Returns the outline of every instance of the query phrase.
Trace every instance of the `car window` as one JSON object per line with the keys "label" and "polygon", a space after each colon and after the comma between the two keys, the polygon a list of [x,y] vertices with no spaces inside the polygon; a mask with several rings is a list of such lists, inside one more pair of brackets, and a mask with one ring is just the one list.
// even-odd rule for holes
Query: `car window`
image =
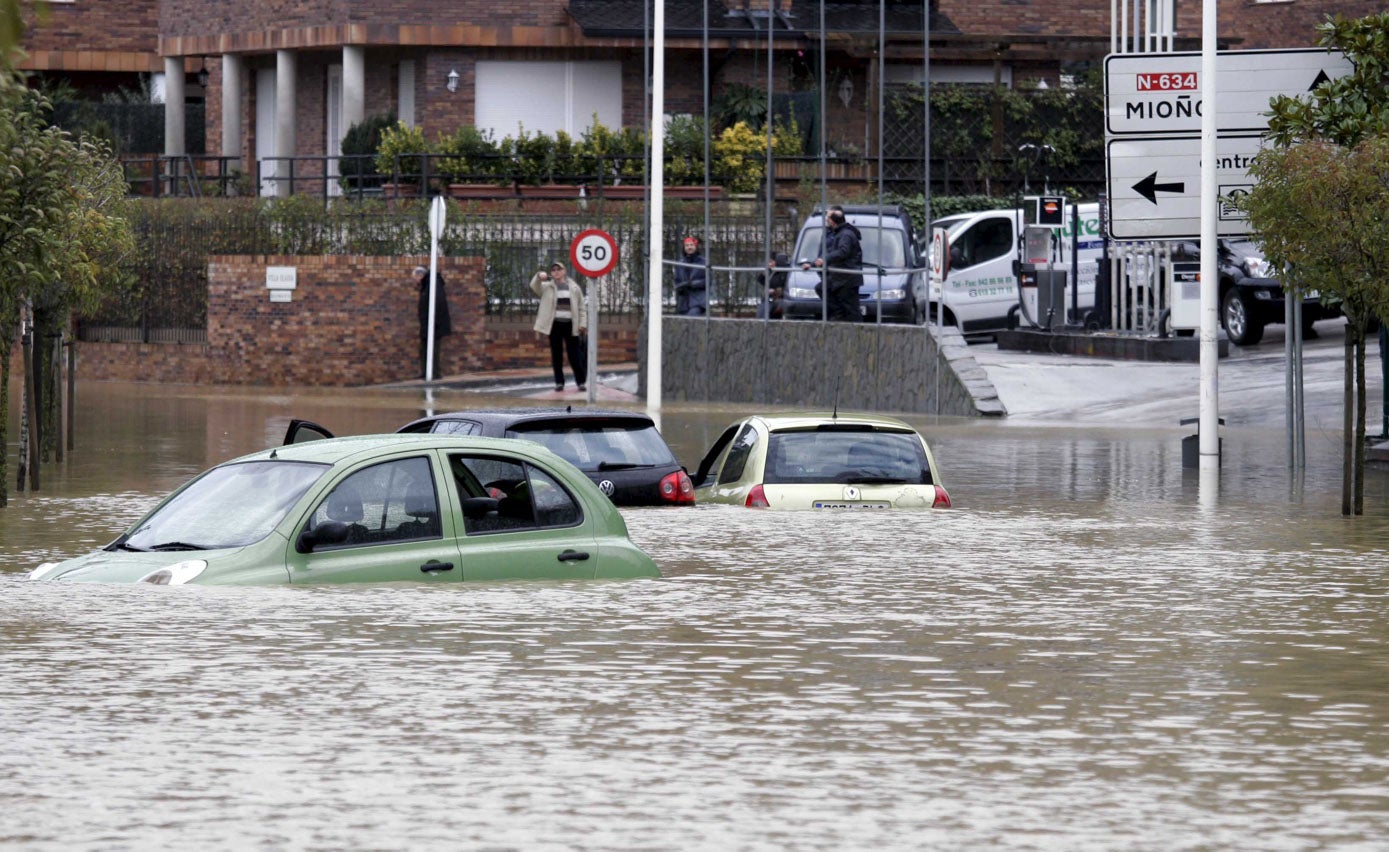
{"label": "car window", "polygon": [[[864,265],[878,265],[891,269],[906,268],[905,236],[901,230],[889,228],[881,230],[874,224],[863,224],[855,222],[855,227],[860,231],[860,244]],[[821,240],[822,228],[818,226],[808,226],[802,231],[795,253],[798,262],[809,262],[821,256]],[[884,217],[885,224],[891,222],[891,217]]]}
{"label": "car window", "polygon": [[553,475],[537,466],[510,459],[459,454],[451,457],[450,463],[464,508],[464,529],[470,535],[577,525],[583,518],[576,500]]}
{"label": "car window", "polygon": [[433,422],[429,431],[438,434],[469,435],[481,435],[481,424],[475,421],[456,419],[440,419]]}
{"label": "car window", "polygon": [[172,497],[124,540],[126,548],[142,550],[159,549],[177,544],[194,546],[178,549],[241,547],[261,540],[273,530],[304,494],[329,468],[323,464],[283,461],[256,461],[225,465],[212,469]]}
{"label": "car window", "polygon": [[437,491],[429,461],[422,456],[377,464],[352,473],[334,487],[311,515],[308,528],[313,528],[327,520],[348,524],[348,538],[341,544],[320,546],[325,549],[440,538],[442,534]]}
{"label": "car window", "polygon": [[[907,267],[905,255],[905,237],[902,231],[889,228],[880,229],[875,225],[855,224],[860,232],[860,243],[864,265],[877,265],[889,269],[899,269]],[[888,223],[893,220],[889,217],[885,217],[883,222]]]}
{"label": "car window", "polygon": [[675,464],[674,455],[652,423],[630,422],[607,423],[594,421],[562,424],[549,423],[521,424],[507,431],[507,437],[522,438],[538,442],[582,470],[589,472],[610,469]]}
{"label": "car window", "polygon": [[742,476],[747,461],[757,440],[757,434],[755,428],[750,424],[746,424],[733,442],[716,481],[720,484],[738,481]]}
{"label": "car window", "polygon": [[964,269],[1014,252],[1011,223],[1005,217],[990,217],[979,221],[951,239],[950,243],[951,269]]}
{"label": "car window", "polygon": [[861,430],[810,431],[774,431],[769,438],[767,463],[763,479],[764,484],[856,483],[879,483],[932,484],[929,466],[920,440],[914,433]]}

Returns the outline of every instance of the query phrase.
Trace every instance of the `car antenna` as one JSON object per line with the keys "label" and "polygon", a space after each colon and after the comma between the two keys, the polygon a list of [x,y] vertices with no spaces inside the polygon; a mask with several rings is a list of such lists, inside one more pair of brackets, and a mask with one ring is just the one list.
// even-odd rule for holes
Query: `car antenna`
{"label": "car antenna", "polygon": [[273,460],[277,459],[277,448],[272,448],[269,458]]}
{"label": "car antenna", "polygon": [[838,400],[840,384],[843,375],[836,375],[835,391],[833,401],[832,419],[837,420],[838,413]]}
{"label": "car antenna", "polygon": [[567,414],[572,412],[572,404],[567,404],[565,409]]}

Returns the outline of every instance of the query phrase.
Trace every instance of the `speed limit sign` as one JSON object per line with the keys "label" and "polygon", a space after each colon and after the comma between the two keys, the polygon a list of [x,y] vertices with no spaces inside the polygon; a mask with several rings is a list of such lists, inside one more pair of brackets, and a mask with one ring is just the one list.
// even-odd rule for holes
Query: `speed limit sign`
{"label": "speed limit sign", "polygon": [[593,278],[600,277],[613,269],[618,261],[618,249],[613,237],[601,229],[588,229],[578,234],[571,243],[570,252],[571,262],[583,276]]}

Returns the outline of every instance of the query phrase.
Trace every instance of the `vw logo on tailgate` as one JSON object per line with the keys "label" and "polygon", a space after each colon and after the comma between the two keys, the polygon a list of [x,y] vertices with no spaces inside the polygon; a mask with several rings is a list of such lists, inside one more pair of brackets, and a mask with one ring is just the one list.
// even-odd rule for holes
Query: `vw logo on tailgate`
{"label": "vw logo on tailgate", "polygon": [[614,483],[611,480],[605,479],[598,483],[599,490],[606,496],[611,497],[615,489]]}

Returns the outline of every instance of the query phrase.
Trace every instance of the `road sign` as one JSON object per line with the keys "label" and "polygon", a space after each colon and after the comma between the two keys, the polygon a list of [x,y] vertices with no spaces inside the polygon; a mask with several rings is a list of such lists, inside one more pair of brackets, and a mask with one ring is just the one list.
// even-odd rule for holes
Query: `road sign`
{"label": "road sign", "polygon": [[[1132,137],[1111,139],[1107,145],[1110,234],[1114,239],[1159,239],[1200,238],[1201,180],[1200,137],[1172,137]],[[1217,230],[1218,236],[1242,236],[1248,232],[1248,220],[1227,201],[1247,191],[1255,184],[1247,169],[1262,145],[1261,136],[1217,137],[1216,146],[1217,191],[1219,195]]]}
{"label": "road sign", "polygon": [[[1169,134],[1201,132],[1201,52],[1113,54],[1105,59],[1107,134]],[[1342,53],[1317,49],[1224,51],[1217,53],[1216,87],[1218,92],[1217,131],[1222,133],[1261,132],[1267,129],[1269,102],[1276,95],[1303,96],[1322,81],[1350,74],[1354,67]]]}
{"label": "road sign", "polygon": [[932,276],[937,279],[943,279],[949,270],[948,243],[948,237],[946,229],[937,227],[932,229],[932,239],[930,251],[930,264]]}
{"label": "road sign", "polygon": [[437,240],[441,235],[446,221],[446,204],[443,196],[436,196],[431,203],[428,219],[430,233],[432,238]]}
{"label": "road sign", "polygon": [[618,249],[615,240],[607,232],[597,229],[588,229],[578,234],[571,243],[570,252],[571,261],[578,271],[587,277],[594,278],[602,276],[614,268],[618,260]]}

